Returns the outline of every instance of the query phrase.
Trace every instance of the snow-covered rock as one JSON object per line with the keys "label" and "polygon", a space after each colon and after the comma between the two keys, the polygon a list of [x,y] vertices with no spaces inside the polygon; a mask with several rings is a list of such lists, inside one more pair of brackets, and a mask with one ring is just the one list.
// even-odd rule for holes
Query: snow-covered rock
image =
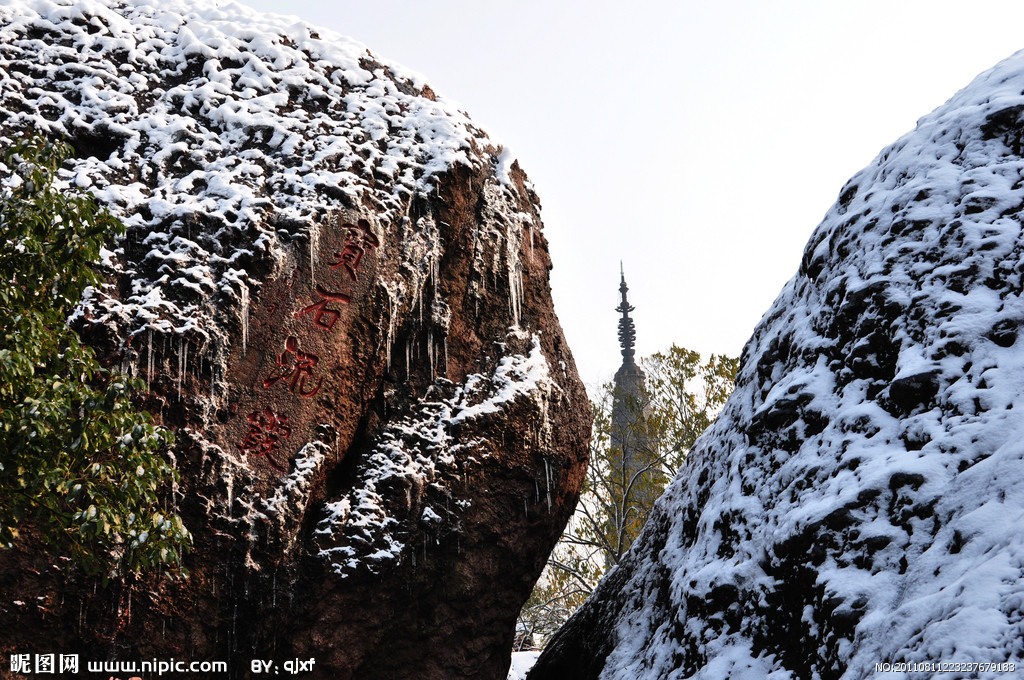
{"label": "snow-covered rock", "polygon": [[978,77],[850,180],[809,241],[798,272],[763,318],[745,349],[735,391],[717,422],[697,443],[630,554],[551,643],[529,678],[711,679],[1010,678],[1024,670],[1024,340],[1019,337],[1024,317],[1024,56],[1022,51]]}
{"label": "snow-covered rock", "polygon": [[[127,234],[104,251],[105,285],[90,290],[70,321],[107,361],[146,380],[145,406],[179,435],[172,455],[183,477],[170,502],[182,512],[196,541],[191,580],[172,585],[131,583],[93,594],[91,584],[61,584],[61,611],[20,612],[18,621],[2,627],[0,652],[87,648],[96,656],[213,658],[315,658],[322,677],[457,677],[504,673],[516,614],[576,501],[586,457],[590,408],[551,306],[547,274],[550,264],[535,193],[513,156],[416,74],[375,55],[351,39],[288,18],[259,14],[232,2],[168,0],[0,0],[0,146],[31,130],[68,140],[76,152],[60,172],[62,186],[88,189],[127,224]],[[57,586],[8,553],[0,555],[3,592],[52,593]],[[11,169],[0,165],[0,182],[10,181]]]}

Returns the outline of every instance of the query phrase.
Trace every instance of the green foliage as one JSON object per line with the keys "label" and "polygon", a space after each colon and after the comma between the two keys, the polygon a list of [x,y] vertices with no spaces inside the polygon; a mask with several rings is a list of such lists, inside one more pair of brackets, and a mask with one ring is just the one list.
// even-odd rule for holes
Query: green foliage
{"label": "green foliage", "polygon": [[91,195],[71,190],[58,190],[52,185],[58,169],[71,150],[66,144],[51,144],[36,136],[21,140],[4,154],[4,164],[16,171],[21,183],[0,196],[0,369],[0,545],[10,547],[23,529],[37,534],[54,552],[65,553],[87,571],[124,572],[177,565],[191,538],[178,515],[161,511],[161,495],[176,478],[176,472],[158,452],[172,441],[172,433],[154,426],[150,415],[132,408],[130,394],[142,388],[142,382],[104,370],[65,321],[87,287],[101,281],[92,267],[106,238],[125,229]]}
{"label": "green foliage", "polygon": [[[605,384],[593,406],[595,417],[591,440],[591,457],[579,505],[531,596],[519,617],[520,641],[530,632],[543,643],[582,603],[607,568],[616,565],[640,533],[655,502],[683,462],[697,438],[711,425],[733,388],[739,360],[716,354],[704,362],[697,352],[673,345],[667,352],[654,354],[642,362],[646,378],[642,394],[617,393],[613,384]],[[624,407],[625,417],[617,420],[612,415],[617,401]]]}
{"label": "green foliage", "polygon": [[647,376],[647,390],[650,402],[650,419],[647,426],[653,431],[653,437],[661,448],[660,461],[667,476],[673,477],[685,459],[688,452],[698,437],[711,425],[732,391],[739,363],[738,359],[714,354],[702,364],[700,353],[673,345],[667,353],[657,353],[645,360],[644,366]]}

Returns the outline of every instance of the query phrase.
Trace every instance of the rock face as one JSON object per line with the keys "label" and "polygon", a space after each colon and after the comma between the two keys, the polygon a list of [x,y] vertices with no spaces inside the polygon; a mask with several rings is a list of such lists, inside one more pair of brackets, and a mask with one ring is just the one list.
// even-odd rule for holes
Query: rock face
{"label": "rock face", "polygon": [[884,670],[911,677],[945,677],[938,663],[958,677],[1007,678],[1024,665],[1024,399],[1024,347],[1018,333],[1024,321],[1024,52],[980,76],[849,181],[807,245],[799,271],[766,314],[744,351],[736,389],[716,424],[699,440],[632,551],[546,649],[529,680],[580,678],[879,678]]}
{"label": "rock face", "polygon": [[231,677],[247,676],[253,659],[314,659],[312,678],[500,678],[507,670],[515,617],[575,504],[586,466],[589,405],[552,308],[547,273],[551,266],[533,189],[512,157],[417,77],[346,38],[232,4],[205,6],[181,2],[16,2],[0,3],[0,144],[30,128],[68,138],[77,152],[61,179],[94,192],[129,228],[103,261],[109,284],[88,292],[71,322],[107,361],[148,381],[143,404],[178,435],[172,455],[183,479],[168,497],[196,538],[187,580],[139,579],[99,588],[83,577],[66,578],[27,543],[0,555],[0,653],[79,652],[85,660],[175,659],[228,661]]}

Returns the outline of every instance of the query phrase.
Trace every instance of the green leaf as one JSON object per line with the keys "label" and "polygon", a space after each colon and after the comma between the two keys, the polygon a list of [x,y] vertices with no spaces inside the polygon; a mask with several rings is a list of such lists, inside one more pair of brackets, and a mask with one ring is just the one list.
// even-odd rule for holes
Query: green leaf
{"label": "green leaf", "polygon": [[29,522],[54,555],[69,554],[80,568],[105,574],[153,568],[165,569],[178,563],[177,553],[190,545],[190,537],[177,515],[167,515],[169,529],[133,549],[126,549],[126,531],[136,518],[157,516],[177,474],[162,452],[174,442],[170,432],[153,426],[150,414],[137,410],[131,402],[132,390],[142,389],[142,382],[105,370],[65,321],[87,286],[100,283],[94,262],[106,241],[124,233],[124,227],[88,194],[72,188],[54,186],[55,175],[72,150],[63,142],[52,143],[39,136],[26,136],[4,151],[4,165],[21,173],[23,185],[0,196],[0,320],[0,453],[0,546],[10,546],[17,538],[18,530]]}

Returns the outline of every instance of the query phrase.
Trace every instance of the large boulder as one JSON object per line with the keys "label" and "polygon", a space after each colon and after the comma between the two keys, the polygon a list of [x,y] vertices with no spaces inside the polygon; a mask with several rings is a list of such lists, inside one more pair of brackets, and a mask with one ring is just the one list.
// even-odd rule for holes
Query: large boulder
{"label": "large boulder", "polygon": [[578,498],[586,463],[590,418],[587,398],[553,310],[547,274],[551,264],[533,189],[513,157],[421,79],[345,37],[229,3],[17,1],[0,3],[0,145],[31,129],[70,140],[76,154],[60,173],[63,183],[89,189],[127,223],[127,234],[105,254],[106,285],[89,291],[70,323],[112,364],[147,381],[142,404],[178,435],[172,456],[182,480],[167,498],[196,538],[187,579],[133,578],[102,585],[56,568],[30,541],[0,554],[0,653],[80,652],[83,660],[183,659],[228,661],[232,678],[248,674],[251,659],[302,660],[317,678],[500,678],[507,671],[516,615]]}
{"label": "large boulder", "polygon": [[717,423],[698,441],[630,553],[551,643],[529,676],[531,680],[587,678],[751,678],[851,679],[877,676],[1010,678],[1024,663],[1024,342],[1019,335],[1024,318],[1024,51],[985,72],[850,180],[806,247],[799,270],[761,321],[744,351],[736,388]]}

